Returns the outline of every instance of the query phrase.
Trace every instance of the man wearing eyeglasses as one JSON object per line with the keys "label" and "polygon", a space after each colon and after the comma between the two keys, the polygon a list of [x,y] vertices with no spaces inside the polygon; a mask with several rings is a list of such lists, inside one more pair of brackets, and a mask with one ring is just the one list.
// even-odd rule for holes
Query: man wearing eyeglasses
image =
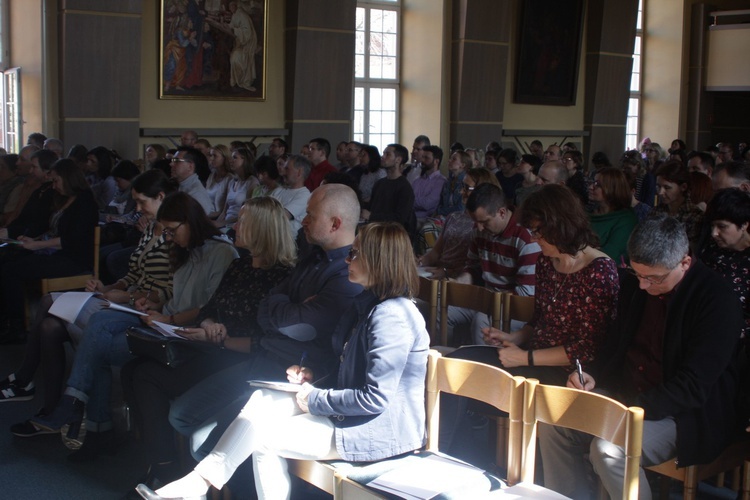
{"label": "man wearing eyeglasses", "polygon": [[[602,355],[597,357],[601,365],[585,367],[582,375],[572,372],[567,386],[604,392],[626,405],[641,406],[645,411],[641,463],[642,467],[659,464],[675,458],[680,467],[711,462],[723,449],[737,430],[734,399],[737,392],[737,370],[734,359],[743,325],[742,312],[739,301],[723,278],[690,255],[688,238],[683,225],[674,218],[663,215],[646,219],[635,228],[628,243],[631,265],[630,274],[621,279],[617,320],[608,338],[609,344]],[[588,483],[583,455],[588,454],[594,470],[612,498],[622,498],[625,457],[622,449],[606,441],[559,428],[540,425],[539,433],[546,486],[572,498],[589,498],[595,490]],[[640,498],[650,498],[649,486],[642,469],[640,475]]]}
{"label": "man wearing eyeglasses", "polygon": [[179,147],[171,161],[171,175],[179,182],[179,190],[188,194],[194,198],[203,208],[207,215],[215,211],[213,201],[197,175],[196,170],[199,162],[203,162],[208,169],[206,157],[199,150],[189,147]]}

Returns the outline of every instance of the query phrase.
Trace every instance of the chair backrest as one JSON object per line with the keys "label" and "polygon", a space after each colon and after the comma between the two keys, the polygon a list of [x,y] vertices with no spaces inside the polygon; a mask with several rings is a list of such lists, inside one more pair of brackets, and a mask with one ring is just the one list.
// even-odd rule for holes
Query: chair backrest
{"label": "chair backrest", "polygon": [[532,320],[534,312],[535,300],[533,296],[519,296],[506,291],[503,295],[502,322],[502,329],[507,332],[511,332],[511,320],[527,323]]}
{"label": "chair backrest", "polygon": [[642,440],[644,410],[638,407],[627,407],[616,401],[603,395],[571,388],[545,385],[534,379],[526,379],[524,396],[522,462],[521,480],[533,483],[536,447],[536,423],[541,422],[584,432],[608,441],[624,449],[626,457],[623,498],[634,499],[638,498],[638,482]]}
{"label": "chair backrest", "polygon": [[447,331],[448,325],[448,306],[453,306],[467,308],[487,314],[491,319],[492,326],[496,328],[500,327],[502,308],[502,293],[492,291],[483,287],[469,284],[465,284],[449,281],[445,281],[442,287],[441,296],[441,314],[440,337],[440,345],[448,345]]}
{"label": "chair backrest", "polygon": [[40,286],[42,295],[56,291],[62,291],[80,289],[85,287],[88,280],[93,279],[99,279],[100,248],[101,230],[97,225],[94,230],[94,260],[92,273],[72,276],[68,276],[56,278],[44,278],[40,280]]}
{"label": "chair backrest", "polygon": [[429,311],[427,325],[427,330],[431,340],[432,345],[436,344],[438,340],[436,328],[439,305],[439,300],[441,281],[427,278],[419,276],[419,291],[417,298],[421,299],[429,304]]}
{"label": "chair backrest", "polygon": [[428,451],[437,451],[439,435],[439,393],[443,392],[476,399],[491,405],[509,414],[508,463],[507,481],[511,484],[519,482],[521,475],[521,450],[523,426],[524,378],[519,376],[512,376],[508,372],[492,366],[467,360],[442,357],[436,350],[431,350],[428,359],[427,390],[427,405]]}

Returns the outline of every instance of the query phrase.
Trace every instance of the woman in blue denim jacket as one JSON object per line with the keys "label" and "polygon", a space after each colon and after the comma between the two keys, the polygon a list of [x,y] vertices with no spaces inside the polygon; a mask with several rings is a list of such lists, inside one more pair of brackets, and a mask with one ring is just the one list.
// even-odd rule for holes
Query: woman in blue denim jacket
{"label": "woman in blue denim jacket", "polygon": [[410,240],[402,225],[390,222],[371,224],[362,228],[349,253],[349,280],[365,287],[351,313],[355,321],[343,320],[334,339],[334,346],[340,354],[340,364],[335,389],[323,389],[312,386],[313,374],[307,368],[295,365],[287,370],[290,392],[263,389],[256,391],[212,451],[190,474],[154,492],[140,484],[136,490],[146,499],[194,497],[205,494],[211,484],[220,490],[239,466],[252,454],[256,487],[259,498],[290,498],[290,483],[285,459],[342,459],[352,461],[373,461],[401,454],[422,447],[425,441],[424,388],[429,340],[423,319],[411,299],[418,290],[418,280]]}

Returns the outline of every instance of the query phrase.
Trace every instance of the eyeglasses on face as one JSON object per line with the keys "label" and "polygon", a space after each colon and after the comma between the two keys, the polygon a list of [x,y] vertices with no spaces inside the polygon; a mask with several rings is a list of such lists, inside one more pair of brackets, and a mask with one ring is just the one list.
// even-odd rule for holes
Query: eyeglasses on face
{"label": "eyeglasses on face", "polygon": [[469,192],[469,193],[475,190],[476,187],[474,186],[470,186],[464,183],[463,185],[462,183],[462,190],[465,191]]}
{"label": "eyeglasses on face", "polygon": [[542,227],[542,225],[531,228],[527,228],[531,236],[535,239],[539,239],[543,237],[541,233]]}
{"label": "eyeglasses on face", "polygon": [[647,275],[645,276],[638,273],[631,267],[626,267],[627,271],[638,279],[646,282],[650,284],[658,285],[663,283],[667,278],[672,271],[670,271],[662,275]]}
{"label": "eyeglasses on face", "polygon": [[177,231],[185,222],[181,222],[176,226],[172,228],[168,227],[165,226],[162,231],[165,237],[168,238],[174,238],[175,235]]}
{"label": "eyeglasses on face", "polygon": [[190,162],[190,160],[182,158],[177,157],[173,157],[170,161],[174,164],[182,162]]}
{"label": "eyeglasses on face", "polygon": [[349,263],[353,261],[357,258],[359,253],[359,249],[352,247],[349,251],[345,260]]}

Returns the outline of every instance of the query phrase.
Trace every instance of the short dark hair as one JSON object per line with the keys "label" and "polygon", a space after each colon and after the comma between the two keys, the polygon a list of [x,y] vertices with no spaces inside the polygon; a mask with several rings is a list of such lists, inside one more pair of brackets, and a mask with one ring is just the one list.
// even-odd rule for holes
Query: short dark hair
{"label": "short dark hair", "polygon": [[30,159],[37,159],[40,168],[45,171],[49,171],[51,167],[58,158],[56,154],[50,150],[43,149],[35,152],[31,155]]}
{"label": "short dark hair", "polygon": [[713,170],[715,167],[715,158],[710,153],[701,151],[691,151],[687,156],[687,160],[688,162],[697,156],[704,167],[705,168],[710,168]]}
{"label": "short dark hair", "polygon": [[598,237],[591,227],[589,218],[576,194],[565,186],[557,184],[548,184],[529,194],[523,202],[520,208],[520,223],[527,228],[537,225],[540,235],[549,243],[565,254],[574,255],[587,246],[597,247],[599,243]]}
{"label": "short dark hair", "polygon": [[0,155],[0,160],[11,172],[15,173],[17,168],[17,163],[20,155],[12,154],[6,154],[1,156]]}
{"label": "short dark hair", "polygon": [[31,141],[32,142],[40,142],[42,143],[47,140],[47,138],[44,134],[37,132],[35,132],[28,135],[27,142]]}
{"label": "short dark hair", "polygon": [[750,222],[750,194],[737,188],[727,188],[716,191],[711,201],[707,204],[706,215],[706,221],[710,223],[719,220],[726,220],[738,226]]}
{"label": "short dark hair", "polygon": [[287,142],[283,139],[279,137],[277,137],[273,139],[272,142],[277,142],[281,145],[280,146],[284,148],[285,152],[288,150],[288,146]]}
{"label": "short dark hair", "polygon": [[656,178],[661,177],[670,182],[680,185],[685,184],[689,187],[690,183],[690,179],[689,172],[685,164],[676,160],[669,160],[659,166],[654,174]]}
{"label": "short dark hair", "polygon": [[498,186],[488,183],[476,187],[467,200],[466,207],[469,212],[474,213],[477,209],[482,208],[486,211],[488,215],[494,215],[502,208],[506,208],[506,199],[503,190]]}
{"label": "short dark hair", "polygon": [[392,147],[394,150],[394,155],[402,160],[401,164],[406,165],[409,160],[409,153],[406,147],[402,145],[397,143],[393,143],[388,145],[387,147]]}
{"label": "short dark hair", "polygon": [[327,139],[318,137],[320,138],[315,138],[309,141],[309,143],[315,143],[319,146],[318,147],[324,150],[326,158],[329,156],[331,151],[331,147],[330,143]]}
{"label": "short dark hair", "polygon": [[193,147],[185,146],[181,146],[177,148],[177,152],[184,152],[183,158],[193,163],[195,167],[195,172],[204,184],[203,174],[205,174],[206,180],[210,174],[210,170],[207,159],[203,153]]}
{"label": "short dark hair", "polygon": [[110,150],[102,146],[98,146],[88,151],[87,155],[94,156],[97,160],[98,165],[97,174],[98,179],[105,179],[110,175],[113,164],[112,154]]}
{"label": "short dark hair", "polygon": [[435,145],[429,145],[431,146],[426,146],[422,148],[424,152],[425,151],[431,152],[434,158],[437,159],[441,163],[442,163],[443,155],[443,150],[439,147]]}
{"label": "short dark hair", "polygon": [[191,250],[201,246],[210,238],[221,235],[219,229],[214,226],[211,220],[207,217],[203,208],[194,198],[186,193],[178,191],[167,196],[162,203],[157,214],[157,218],[160,222],[167,221],[186,224],[189,228],[190,236],[187,249],[172,243],[170,253],[170,263],[173,271],[177,270],[188,260]]}
{"label": "short dark hair", "polygon": [[266,174],[269,178],[275,181],[280,178],[276,161],[269,157],[264,155],[258,158],[255,163],[254,166],[256,173],[256,175],[262,173]]}
{"label": "short dark hair", "polygon": [[432,144],[428,136],[424,135],[418,135],[414,140],[414,142],[428,146]]}
{"label": "short dark hair", "polygon": [[168,176],[161,170],[156,168],[152,168],[142,173],[134,178],[131,183],[131,189],[135,192],[152,199],[157,197],[162,191],[166,196],[177,191],[179,186],[176,180]]}
{"label": "short dark hair", "polygon": [[497,155],[497,159],[501,158],[505,159],[508,163],[512,165],[516,163],[517,157],[517,151],[511,148],[507,148],[500,151]]}
{"label": "short dark hair", "polygon": [[136,177],[136,176],[140,174],[140,170],[136,164],[129,160],[120,160],[111,171],[111,175],[116,178],[124,179],[129,181]]}
{"label": "short dark hair", "polygon": [[717,172],[726,171],[728,177],[740,180],[743,182],[750,182],[750,165],[744,162],[736,161],[730,161],[732,162],[723,163],[716,165],[713,171],[714,176]]}

